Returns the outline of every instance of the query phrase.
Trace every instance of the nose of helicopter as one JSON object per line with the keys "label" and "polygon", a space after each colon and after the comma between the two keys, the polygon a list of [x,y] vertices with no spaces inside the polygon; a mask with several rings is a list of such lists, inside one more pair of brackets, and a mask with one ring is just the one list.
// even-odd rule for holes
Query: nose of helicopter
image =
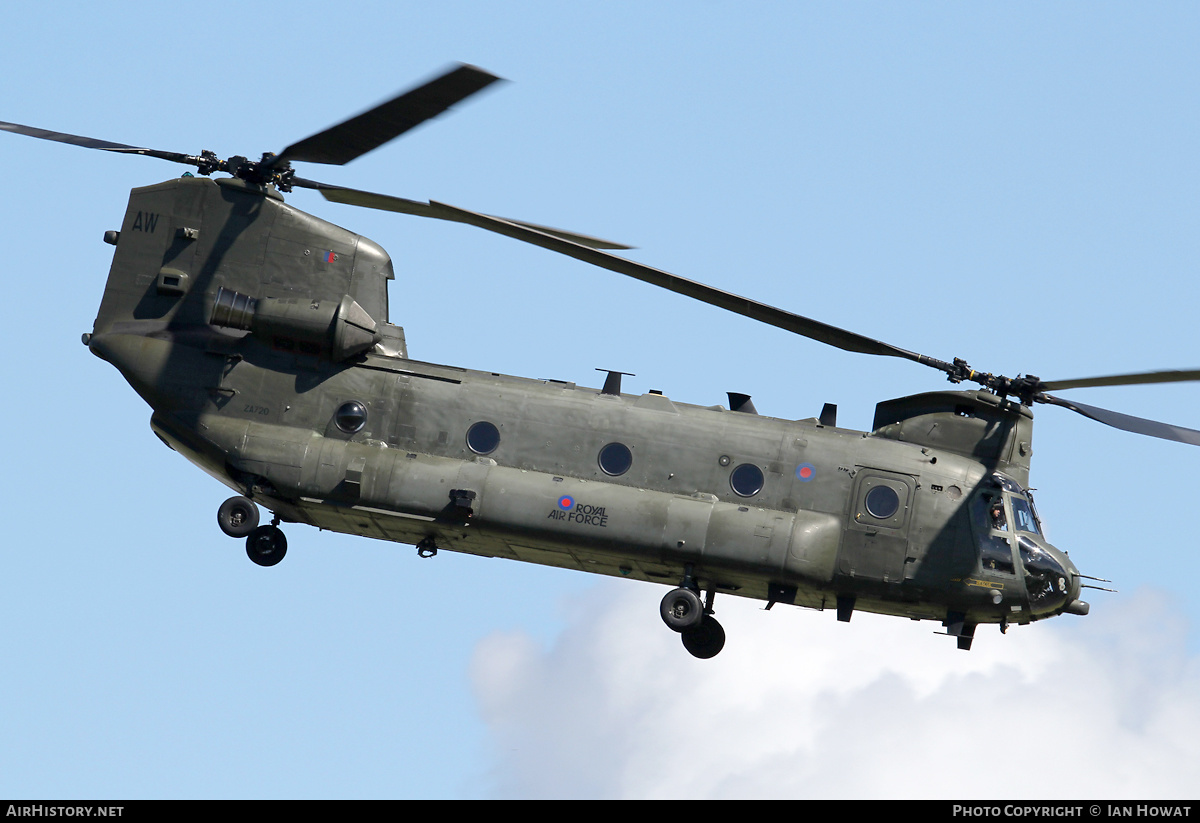
{"label": "nose of helicopter", "polygon": [[1066,611],[1079,614],[1087,614],[1087,604],[1078,600],[1081,587],[1079,572],[1065,553],[1046,542],[1021,534],[1019,548],[1031,610],[1036,615],[1044,615]]}

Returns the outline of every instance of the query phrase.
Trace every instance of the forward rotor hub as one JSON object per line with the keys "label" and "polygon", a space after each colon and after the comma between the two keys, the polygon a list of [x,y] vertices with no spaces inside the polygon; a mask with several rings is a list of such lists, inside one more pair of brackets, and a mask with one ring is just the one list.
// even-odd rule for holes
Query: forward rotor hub
{"label": "forward rotor hub", "polygon": [[221,161],[214,152],[205,150],[198,156],[189,156],[188,161],[197,167],[198,173],[207,176],[215,172],[224,172],[250,183],[262,186],[273,185],[283,192],[292,192],[294,171],[286,160],[281,162],[277,160],[278,155],[270,152],[264,153],[259,161],[252,161],[239,154]]}
{"label": "forward rotor hub", "polygon": [[1014,378],[975,371],[962,358],[955,358],[953,364],[945,369],[948,381],[956,384],[965,381],[975,382],[999,397],[1006,398],[1010,396],[1018,398],[1023,405],[1030,406],[1039,400],[1043,383],[1036,375],[1026,375]]}

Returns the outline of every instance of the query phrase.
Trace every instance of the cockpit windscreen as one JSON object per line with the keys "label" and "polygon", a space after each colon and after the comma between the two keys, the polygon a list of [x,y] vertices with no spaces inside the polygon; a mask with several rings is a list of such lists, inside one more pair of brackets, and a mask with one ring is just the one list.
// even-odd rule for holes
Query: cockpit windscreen
{"label": "cockpit windscreen", "polygon": [[1036,534],[1040,534],[1036,518],[1028,501],[1022,497],[1014,495],[1010,497],[1015,525],[1017,530]]}

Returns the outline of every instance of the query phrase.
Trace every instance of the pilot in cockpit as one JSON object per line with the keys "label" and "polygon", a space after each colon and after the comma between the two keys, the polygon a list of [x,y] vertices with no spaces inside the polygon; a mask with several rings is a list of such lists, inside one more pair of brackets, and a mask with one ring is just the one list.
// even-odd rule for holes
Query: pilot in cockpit
{"label": "pilot in cockpit", "polygon": [[992,503],[989,509],[989,514],[991,522],[991,526],[994,530],[1007,531],[1007,524],[1002,501],[998,499]]}

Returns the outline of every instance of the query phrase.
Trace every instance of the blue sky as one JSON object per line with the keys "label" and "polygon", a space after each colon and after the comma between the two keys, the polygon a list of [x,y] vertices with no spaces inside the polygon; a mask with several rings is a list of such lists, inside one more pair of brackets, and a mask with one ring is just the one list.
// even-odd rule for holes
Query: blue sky
{"label": "blue sky", "polygon": [[[1195,449],[1113,431],[1060,409],[1038,408],[1032,481],[1050,537],[1086,573],[1113,579],[1121,594],[1094,593],[1092,615],[980,635],[967,655],[925,624],[807,612],[717,600],[730,642],[714,661],[693,661],[655,615],[662,588],[444,553],[424,561],[410,548],[291,527],[287,561],[272,569],[256,568],[213,522],[226,490],[161,445],[148,429],[149,408],[78,340],[91,327],[112,253],[100,236],[120,223],[129,189],[180,173],[169,164],[0,135],[0,230],[7,242],[5,509],[9,522],[0,558],[0,796],[87,797],[1192,797],[1200,736]],[[1196,349],[1200,11],[1190,4],[560,3],[214,3],[204,8],[128,2],[116,9],[50,1],[7,18],[0,119],[167,150],[251,155],[281,148],[463,60],[511,81],[347,167],[304,169],[313,178],[575,229],[635,244],[634,259],[946,360],[960,355],[982,370],[1055,379],[1200,364]],[[290,202],[380,242],[395,258],[391,321],[405,327],[413,357],[475,368],[596,385],[596,366],[633,372],[625,391],[661,390],[684,403],[723,404],[726,390],[750,393],[761,413],[799,419],[837,402],[841,425],[868,429],[876,401],[944,387],[937,373],[906,362],[843,353],[471,227],[353,209],[298,191]],[[1200,428],[1194,384],[1071,392],[1086,403]],[[1004,769],[1032,752],[1039,769]]]}

